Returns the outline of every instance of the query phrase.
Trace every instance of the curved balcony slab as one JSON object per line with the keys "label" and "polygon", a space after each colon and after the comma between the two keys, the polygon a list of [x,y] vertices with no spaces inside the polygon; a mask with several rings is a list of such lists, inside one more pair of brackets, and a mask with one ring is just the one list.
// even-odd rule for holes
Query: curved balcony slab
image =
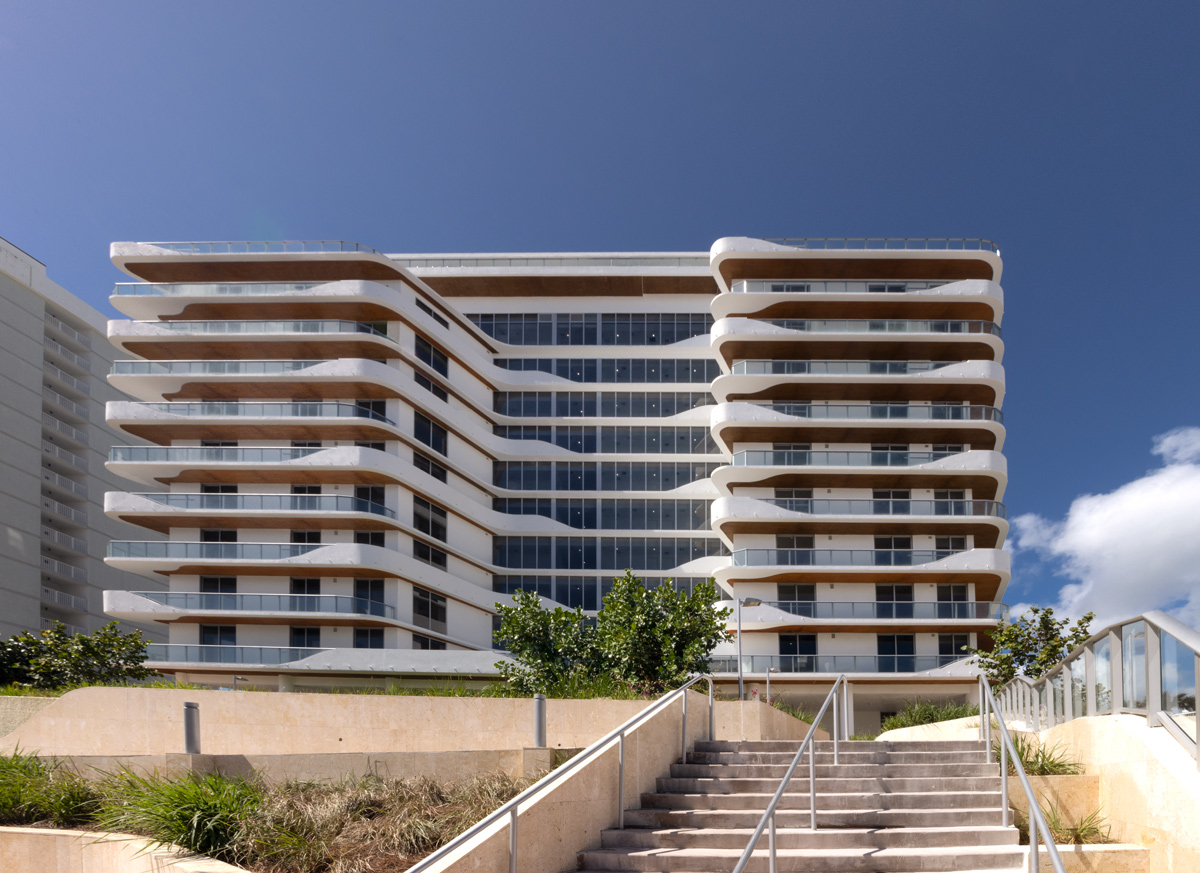
{"label": "curved balcony slab", "polygon": [[511,660],[505,653],[488,650],[452,650],[426,651],[403,649],[355,649],[351,648],[309,649],[265,647],[149,644],[147,665],[161,672],[170,673],[182,672],[225,677],[234,672],[240,673],[261,671],[270,674],[349,676],[374,676],[403,674],[414,677],[494,680],[499,675],[494,665],[498,661]]}
{"label": "curved balcony slab", "polygon": [[387,577],[404,579],[490,613],[498,596],[478,585],[407,555],[384,547],[347,543],[321,544],[258,543],[207,543],[168,541],[136,542],[112,541],[105,563],[122,571],[161,580],[160,576],[183,575],[232,575],[326,577],[342,576],[360,578]]}
{"label": "curved balcony slab", "polygon": [[1001,281],[1002,265],[998,248],[988,240],[827,239],[771,240],[742,237],[725,237],[715,241],[710,250],[710,264],[722,291],[729,291],[733,282],[745,279],[869,279],[883,277],[896,279],[941,280],[983,279],[997,282]]}
{"label": "curved balcony slab", "polygon": [[832,405],[780,402],[775,403],[735,401],[718,404],[711,408],[709,423],[713,439],[725,451],[733,453],[738,443],[802,443],[967,444],[982,450],[1001,450],[1005,435],[1000,411],[994,407],[949,406],[872,407],[868,405]]}
{"label": "curved balcony slab", "polygon": [[204,402],[144,403],[128,401],[111,401],[106,404],[106,420],[109,426],[162,445],[177,439],[225,439],[362,440],[395,440],[402,432],[391,420],[350,403],[324,402]]}
{"label": "curved balcony slab", "polygon": [[[1001,323],[1004,309],[1003,290],[997,282],[980,279],[967,279],[938,284],[922,282],[903,283],[904,291],[883,293],[869,291],[868,286],[882,284],[871,280],[845,281],[829,281],[814,279],[790,283],[786,279],[773,282],[743,281],[735,283],[730,293],[722,293],[712,299],[710,310],[715,319],[730,317],[860,317],[864,314],[887,318],[904,317],[981,319]],[[774,287],[804,287],[807,291],[784,291],[768,290]]]}
{"label": "curved balcony slab", "polygon": [[972,360],[1002,360],[1003,344],[998,326],[991,322],[975,321],[929,321],[901,319],[851,319],[833,320],[791,319],[778,322],[741,317],[729,317],[716,320],[711,331],[711,346],[727,368],[736,360],[762,359],[785,360],[789,359]]}
{"label": "curved balcony slab", "polygon": [[975,499],[1001,500],[1007,483],[1007,461],[1002,452],[975,450],[960,453],[840,451],[785,452],[774,464],[778,452],[748,452],[735,454],[733,464],[716,468],[710,479],[723,496],[732,496],[739,487],[803,488],[808,487],[935,488],[955,489],[970,488]]}
{"label": "curved balcony slab", "polygon": [[[715,378],[710,389],[718,403],[742,400],[800,400],[957,401],[983,406],[1001,407],[1005,392],[1005,374],[1002,365],[994,361],[932,362],[929,369],[903,373],[903,365],[911,362],[858,362],[760,361],[735,362],[731,371]],[[873,364],[878,371],[893,363],[893,372],[869,372]]]}
{"label": "curved balcony slab", "polygon": [[186,359],[256,359],[266,355],[280,358],[321,360],[341,357],[385,359],[399,358],[403,355],[396,341],[365,322],[341,320],[245,321],[135,321],[111,320],[108,327],[109,341],[121,351],[140,357],[159,360]]}
{"label": "curved balcony slab", "polygon": [[[1000,600],[1011,576],[1011,556],[1002,549],[974,548],[940,557],[935,550],[908,550],[908,563],[894,563],[900,553],[883,553],[892,563],[878,563],[881,553],[870,550],[800,550],[760,549],[735,552],[728,563],[713,574],[717,582],[724,590],[733,592],[737,584],[748,582],[856,583],[877,584],[892,582],[910,583],[919,579],[943,584],[974,583],[976,600]],[[797,561],[803,552],[814,552],[808,563],[780,563],[792,560],[787,553],[795,554]],[[770,554],[761,562],[746,552],[775,553],[778,560],[770,564]]]}
{"label": "curved balcony slab", "polygon": [[[742,610],[742,631],[747,634],[759,634],[832,632],[861,633],[895,632],[932,633],[986,631],[994,627],[1002,620],[1007,620],[1008,608],[1005,604],[993,602],[953,602],[916,601],[910,602],[838,601],[796,602],[764,602],[754,607],[744,606]],[[721,601],[717,606],[733,610],[736,601]],[[736,632],[736,623],[731,620],[726,623],[729,629]]]}
{"label": "curved balcony slab", "polygon": [[321,495],[159,493],[140,494],[109,491],[105,496],[105,513],[110,517],[166,534],[174,528],[318,530],[400,530],[395,512],[383,506],[349,496]]}
{"label": "curved balcony slab", "polygon": [[1004,505],[988,500],[967,500],[775,499],[729,496],[714,500],[710,513],[712,527],[732,550],[735,537],[740,534],[836,534],[869,532],[881,535],[934,534],[974,535],[976,547],[993,548],[1003,543],[1008,531]]}

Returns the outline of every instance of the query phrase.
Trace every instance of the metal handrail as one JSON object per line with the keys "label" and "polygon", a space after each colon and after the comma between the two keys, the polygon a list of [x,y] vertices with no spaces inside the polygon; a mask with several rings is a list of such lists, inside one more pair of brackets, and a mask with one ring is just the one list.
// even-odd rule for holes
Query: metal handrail
{"label": "metal handrail", "polygon": [[1022,762],[1009,733],[995,696],[986,678],[982,674],[979,678],[980,698],[980,739],[986,742],[987,760],[991,764],[992,755],[991,734],[991,719],[993,712],[998,714],[997,722],[1000,738],[1001,798],[1001,825],[1007,828],[1009,811],[1008,778],[1008,763],[1010,756],[1016,773],[1027,798],[1029,818],[1030,873],[1038,873],[1039,863],[1038,839],[1040,839],[1045,846],[1055,873],[1064,873],[1063,863],[1044,817],[1037,797],[1030,783]]}
{"label": "metal handrail", "polygon": [[624,809],[625,734],[679,698],[683,699],[682,744],[682,761],[686,764],[687,726],[687,689],[701,680],[707,681],[709,690],[709,739],[715,737],[715,712],[713,706],[713,677],[701,674],[661,697],[654,703],[583,750],[561,766],[546,775],[470,828],[411,867],[406,873],[420,873],[505,816],[509,816],[509,872],[517,872],[517,839],[519,806],[609,748],[614,742],[618,744],[618,827],[623,829]]}
{"label": "metal handrail", "polygon": [[806,750],[809,749],[809,793],[810,827],[813,832],[817,830],[815,779],[815,750],[814,739],[817,726],[834,699],[839,686],[843,692],[840,706],[835,704],[833,714],[834,765],[838,764],[839,744],[841,727],[847,723],[844,717],[839,720],[839,709],[845,710],[847,703],[847,689],[846,678],[843,673],[835,681],[819,711],[810,724],[810,729],[793,759],[778,788],[773,796],[732,873],[742,873],[748,864],[764,829],[768,829],[768,852],[770,873],[776,873],[776,839],[775,818],[776,810]]}

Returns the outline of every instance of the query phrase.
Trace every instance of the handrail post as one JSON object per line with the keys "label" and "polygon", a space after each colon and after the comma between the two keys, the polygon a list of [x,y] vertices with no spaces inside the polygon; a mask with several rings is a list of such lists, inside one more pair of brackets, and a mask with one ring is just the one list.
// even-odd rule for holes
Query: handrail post
{"label": "handrail post", "polygon": [[769,855],[769,873],[776,873],[776,828],[775,813],[772,811],[769,822],[768,845]]}
{"label": "handrail post", "polygon": [[1007,746],[1001,737],[1000,748],[1001,788],[1001,827],[1008,827],[1009,794],[1008,793],[1008,757]]}
{"label": "handrail post", "polygon": [[688,695],[686,689],[682,695],[682,719],[681,742],[681,763],[686,765],[687,761],[687,723]]}
{"label": "handrail post", "polygon": [[809,755],[809,771],[810,789],[809,793],[810,809],[810,828],[815,831],[817,827],[816,800],[815,781],[815,754],[816,744],[815,739],[809,745],[808,753]]}
{"label": "handrail post", "polygon": [[619,735],[618,750],[618,764],[619,768],[618,777],[618,829],[623,829],[624,815],[624,794],[625,772],[625,735],[622,731]]}
{"label": "handrail post", "polygon": [[[1030,873],[1038,873],[1039,863],[1039,852],[1038,847],[1039,835],[1035,816],[1032,809],[1029,810],[1029,838],[1030,854],[1029,869]],[[1036,804],[1036,797],[1031,802]]]}
{"label": "handrail post", "polygon": [[509,873],[517,873],[517,861],[518,849],[517,836],[518,830],[518,808],[515,804],[510,812],[509,833]]}
{"label": "handrail post", "polygon": [[[981,679],[985,693],[981,700],[981,719],[984,723],[984,732],[986,763],[990,764],[993,762],[991,736],[991,717],[993,712],[990,695],[985,694],[989,688],[987,679],[985,675]],[[983,712],[986,707],[986,713]]]}
{"label": "handrail post", "polygon": [[714,696],[714,678],[710,675],[708,683],[709,724],[709,741],[715,741],[715,719]]}

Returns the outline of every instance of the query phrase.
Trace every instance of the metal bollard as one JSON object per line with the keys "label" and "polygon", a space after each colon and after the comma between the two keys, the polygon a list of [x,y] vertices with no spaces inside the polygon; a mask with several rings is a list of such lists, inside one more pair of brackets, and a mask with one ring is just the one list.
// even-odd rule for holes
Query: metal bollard
{"label": "metal bollard", "polygon": [[534,694],[534,747],[543,748],[547,746],[547,730],[546,697],[542,694]]}
{"label": "metal bollard", "polygon": [[185,753],[191,755],[200,755],[200,730],[199,707],[198,703],[192,702],[184,702],[184,731]]}

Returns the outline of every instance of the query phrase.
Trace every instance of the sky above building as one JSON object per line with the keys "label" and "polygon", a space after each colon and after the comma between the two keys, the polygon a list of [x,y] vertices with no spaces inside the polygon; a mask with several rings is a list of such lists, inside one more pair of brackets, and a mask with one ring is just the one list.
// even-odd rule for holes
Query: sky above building
{"label": "sky above building", "polygon": [[1196,624],[1200,613],[1200,290],[1194,258],[1200,244],[1200,65],[1197,4],[1047,3],[372,2],[112,3],[5,0],[0,12],[0,234],[48,265],[50,277],[106,313],[111,284],[121,278],[106,258],[111,240],[349,239],[389,252],[706,250],[720,236],[985,237],[998,242],[1004,261],[1009,493],[1015,575],[1005,600],[1096,610],[1104,620],[1163,606]]}

